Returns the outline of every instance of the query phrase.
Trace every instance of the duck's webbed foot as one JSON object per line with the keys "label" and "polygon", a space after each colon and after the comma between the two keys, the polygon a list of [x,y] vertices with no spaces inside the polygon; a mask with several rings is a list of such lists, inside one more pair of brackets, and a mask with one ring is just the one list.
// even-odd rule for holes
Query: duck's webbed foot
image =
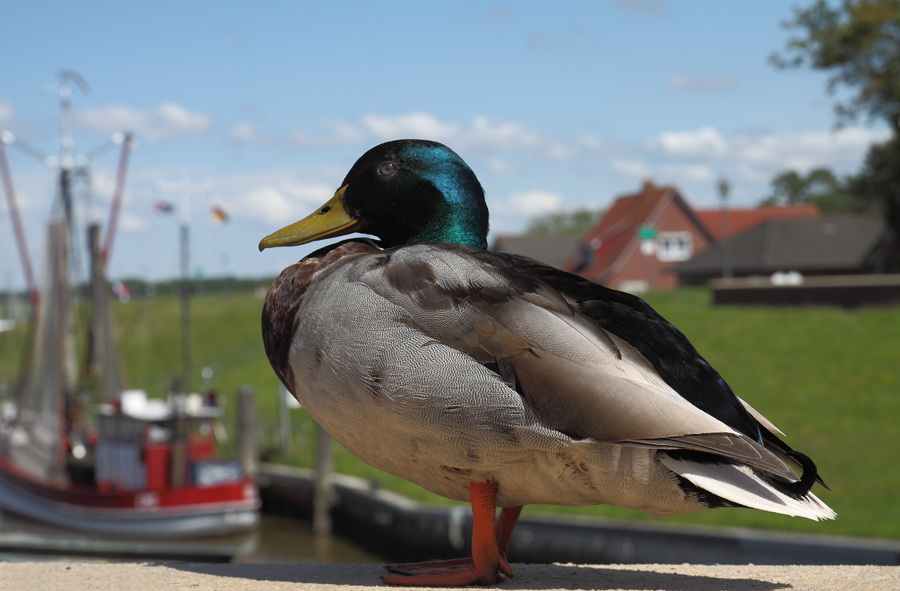
{"label": "duck's webbed foot", "polygon": [[473,482],[468,486],[473,513],[473,533],[472,542],[473,556],[468,558],[385,565],[386,569],[401,576],[386,576],[381,579],[387,584],[411,586],[462,586],[474,584],[489,585],[503,581],[507,577],[516,577],[515,573],[506,560],[506,552],[513,529],[522,507],[504,508],[495,525],[494,520],[497,486],[495,481],[483,483]]}

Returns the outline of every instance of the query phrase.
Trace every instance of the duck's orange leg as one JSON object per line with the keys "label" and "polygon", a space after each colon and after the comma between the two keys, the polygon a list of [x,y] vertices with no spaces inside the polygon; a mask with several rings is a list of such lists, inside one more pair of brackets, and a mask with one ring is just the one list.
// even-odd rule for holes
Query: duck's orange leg
{"label": "duck's orange leg", "polygon": [[514,572],[508,564],[506,555],[510,542],[512,533],[523,507],[519,506],[516,507],[507,507],[503,508],[495,526],[496,532],[496,538],[501,564],[501,571],[512,577],[516,576]]}
{"label": "duck's orange leg", "polygon": [[388,584],[412,586],[462,586],[472,584],[488,585],[504,580],[504,575],[514,577],[515,573],[508,565],[505,555],[516,520],[521,511],[521,507],[503,509],[495,527],[494,518],[496,507],[497,484],[493,481],[483,483],[470,482],[469,493],[473,514],[472,558],[391,565],[386,568],[402,576],[386,576],[381,579]]}
{"label": "duck's orange leg", "polygon": [[[517,577],[516,573],[507,562],[506,554],[508,550],[512,532],[523,507],[515,507],[503,508],[500,515],[495,524],[495,538],[497,543],[500,566],[500,572],[509,577]],[[445,569],[449,567],[456,567],[461,570],[473,566],[473,558],[463,558],[412,563],[390,564],[384,567],[391,572],[405,575],[422,574],[428,574],[437,569]]]}

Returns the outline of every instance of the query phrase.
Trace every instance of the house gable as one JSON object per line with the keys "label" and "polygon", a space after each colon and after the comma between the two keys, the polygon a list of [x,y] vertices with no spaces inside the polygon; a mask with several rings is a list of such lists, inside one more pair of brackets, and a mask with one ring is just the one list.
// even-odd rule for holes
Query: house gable
{"label": "house gable", "polygon": [[[638,291],[642,288],[671,289],[677,287],[677,277],[667,272],[668,268],[684,259],[684,255],[678,253],[679,248],[688,248],[688,256],[707,249],[715,240],[713,235],[685,200],[674,187],[656,187],[648,181],[639,194],[625,196],[616,200],[605,215],[583,238],[581,243],[570,256],[564,268],[586,278],[616,287]],[[644,255],[637,234],[640,226],[652,226],[657,232],[652,253]],[[660,258],[659,250],[661,243],[666,250]]]}

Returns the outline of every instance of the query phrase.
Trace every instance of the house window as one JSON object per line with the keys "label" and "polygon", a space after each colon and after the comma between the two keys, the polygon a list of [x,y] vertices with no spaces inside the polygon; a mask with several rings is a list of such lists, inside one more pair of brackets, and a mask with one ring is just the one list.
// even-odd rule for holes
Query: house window
{"label": "house window", "polygon": [[657,257],[660,262],[683,261],[690,259],[692,255],[692,235],[688,232],[660,232],[657,237]]}

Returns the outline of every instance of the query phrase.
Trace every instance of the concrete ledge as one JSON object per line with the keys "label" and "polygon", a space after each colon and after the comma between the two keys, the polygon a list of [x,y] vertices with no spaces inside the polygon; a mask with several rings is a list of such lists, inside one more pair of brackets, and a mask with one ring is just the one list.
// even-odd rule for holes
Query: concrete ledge
{"label": "concrete ledge", "polygon": [[[325,591],[388,588],[377,579],[384,571],[377,565],[256,565],[168,564],[0,563],[0,591],[26,590],[51,591],[89,590],[94,591],[249,591],[296,590]],[[635,565],[580,566],[552,564],[530,565],[514,564],[518,577],[496,585],[497,589],[537,589],[709,591],[763,591],[785,589],[796,591],[884,591],[900,589],[900,567],[871,566]]]}
{"label": "concrete ledge", "polygon": [[[712,563],[724,564],[817,565],[900,565],[900,541],[785,533],[744,529],[658,524],[642,524],[572,516],[528,514],[528,508],[513,532],[509,552],[509,560],[521,562],[573,562],[591,564],[647,563],[651,564]],[[364,479],[334,474],[335,504],[331,513],[337,533],[390,560],[404,562],[457,557],[470,552],[471,514],[469,506],[425,507],[385,490],[374,490]],[[264,510],[295,516],[308,516],[312,498],[313,476],[311,471],[264,463],[260,468],[259,479]]]}

